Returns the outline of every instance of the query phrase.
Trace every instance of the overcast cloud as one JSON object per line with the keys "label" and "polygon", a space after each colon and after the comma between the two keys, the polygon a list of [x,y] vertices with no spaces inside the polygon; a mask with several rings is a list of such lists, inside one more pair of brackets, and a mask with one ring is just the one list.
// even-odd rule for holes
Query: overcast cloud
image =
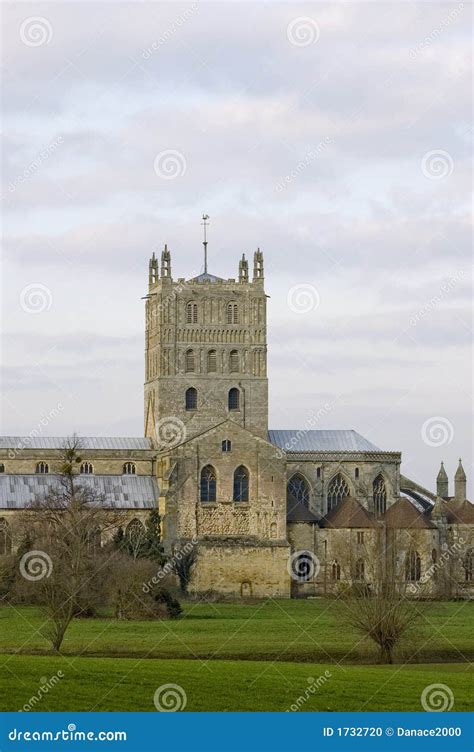
{"label": "overcast cloud", "polygon": [[[2,434],[27,434],[60,403],[45,434],[142,434],[143,307],[149,255],[169,243],[174,277],[192,277],[202,269],[200,214],[210,213],[210,271],[224,277],[236,277],[239,256],[263,249],[269,308],[270,426],[276,428],[304,427],[309,416],[328,404],[319,428],[354,428],[383,449],[403,451],[403,472],[433,489],[441,458],[451,479],[461,455],[472,490],[472,291],[469,198],[472,148],[470,6],[466,3],[197,3],[12,3],[2,6],[4,32],[3,107],[3,327]],[[170,162],[156,157],[169,149],[176,153]]]}

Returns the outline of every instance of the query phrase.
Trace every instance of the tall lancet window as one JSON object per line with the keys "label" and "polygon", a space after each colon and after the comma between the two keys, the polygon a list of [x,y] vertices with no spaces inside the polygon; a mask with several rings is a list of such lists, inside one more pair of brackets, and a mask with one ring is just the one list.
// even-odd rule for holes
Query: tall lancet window
{"label": "tall lancet window", "polygon": [[373,483],[373,488],[374,510],[376,515],[380,516],[384,514],[386,510],[386,496],[387,498],[385,483],[382,475],[380,473],[375,479]]}
{"label": "tall lancet window", "polygon": [[185,370],[187,373],[194,372],[195,370],[195,358],[194,351],[192,350],[187,350],[185,356]]}
{"label": "tall lancet window", "polygon": [[330,482],[327,495],[327,510],[328,512],[335,508],[345,497],[349,496],[349,488],[343,476],[339,473]]}
{"label": "tall lancet window", "polygon": [[188,302],[186,309],[186,317],[187,323],[198,323],[198,310],[197,303],[193,302]]}

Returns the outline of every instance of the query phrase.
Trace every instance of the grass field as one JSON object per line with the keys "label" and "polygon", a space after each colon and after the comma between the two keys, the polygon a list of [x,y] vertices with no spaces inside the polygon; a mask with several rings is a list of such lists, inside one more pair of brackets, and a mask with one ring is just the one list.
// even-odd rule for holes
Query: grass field
{"label": "grass field", "polygon": [[[0,607],[0,693],[2,710],[17,710],[38,693],[40,684],[60,670],[65,676],[33,706],[38,710],[154,710],[153,696],[157,687],[167,683],[179,684],[187,694],[187,710],[286,710],[304,695],[300,710],[419,710],[421,693],[428,684],[443,683],[449,686],[455,697],[454,710],[470,710],[468,661],[473,659],[473,603],[420,603],[422,614],[415,634],[397,656],[398,666],[376,666],[377,653],[368,642],[341,625],[337,605],[333,601],[313,600],[309,601],[270,601],[252,604],[185,604],[185,616],[178,621],[146,622],[120,622],[112,619],[76,620],[67,632],[62,656],[52,655],[41,632],[44,621],[38,609]],[[331,674],[314,693],[304,693],[309,685],[326,671]]]}

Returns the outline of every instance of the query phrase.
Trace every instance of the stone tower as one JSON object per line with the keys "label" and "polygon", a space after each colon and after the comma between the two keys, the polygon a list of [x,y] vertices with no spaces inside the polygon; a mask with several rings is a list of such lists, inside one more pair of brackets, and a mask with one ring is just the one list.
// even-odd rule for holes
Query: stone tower
{"label": "stone tower", "polygon": [[244,254],[239,263],[238,278],[222,279],[207,272],[207,244],[205,240],[206,259],[203,273],[191,279],[172,279],[171,258],[167,245],[162,251],[160,266],[154,253],[149,263],[149,287],[146,299],[145,412],[145,435],[154,439],[158,446],[168,447],[229,419],[267,441],[268,429],[268,402],[266,320],[263,255],[259,249],[254,254],[253,278],[249,280],[249,266]]}
{"label": "stone tower", "polygon": [[448,477],[442,461],[441,463],[440,470],[439,470],[436,481],[437,491],[437,496],[444,498],[447,498],[449,494],[449,486]]}
{"label": "stone tower", "polygon": [[455,474],[455,478],[454,482],[455,488],[455,501],[463,502],[466,498],[467,490],[467,480],[466,475],[464,469],[462,465],[461,459],[459,459],[459,464]]}

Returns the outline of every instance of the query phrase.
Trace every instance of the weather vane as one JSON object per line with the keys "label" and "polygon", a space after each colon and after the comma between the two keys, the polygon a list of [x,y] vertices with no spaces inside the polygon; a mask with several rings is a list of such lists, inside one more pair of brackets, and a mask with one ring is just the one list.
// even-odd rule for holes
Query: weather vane
{"label": "weather vane", "polygon": [[208,225],[209,215],[203,213],[202,218],[203,222],[201,223],[204,228],[204,239],[203,243],[204,247],[204,273],[207,274],[207,229]]}

